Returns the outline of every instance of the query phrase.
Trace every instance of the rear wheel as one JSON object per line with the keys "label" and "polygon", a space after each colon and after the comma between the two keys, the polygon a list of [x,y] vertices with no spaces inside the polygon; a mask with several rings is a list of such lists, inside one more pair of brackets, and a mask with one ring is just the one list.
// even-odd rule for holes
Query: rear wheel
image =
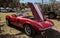
{"label": "rear wheel", "polygon": [[6,19],[6,23],[8,26],[13,25],[11,24],[9,19]]}
{"label": "rear wheel", "polygon": [[29,25],[27,23],[24,27],[25,33],[29,36],[31,36],[35,34],[35,33],[34,29]]}
{"label": "rear wheel", "polygon": [[52,18],[56,18],[57,15],[53,13],[50,13],[48,17],[54,19]]}

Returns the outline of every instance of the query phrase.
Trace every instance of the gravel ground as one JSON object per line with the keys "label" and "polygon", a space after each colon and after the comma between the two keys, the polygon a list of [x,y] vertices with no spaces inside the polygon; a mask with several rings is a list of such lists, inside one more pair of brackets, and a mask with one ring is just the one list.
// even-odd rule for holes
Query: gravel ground
{"label": "gravel ground", "polygon": [[3,31],[0,33],[0,38],[60,38],[60,21],[55,19],[51,20],[53,21],[55,25],[51,30],[46,32],[45,34],[46,35],[42,37],[40,34],[36,34],[36,36],[31,36],[33,37],[28,36],[24,33],[23,29],[18,29],[14,27],[15,28],[10,27],[5,24],[4,25],[2,28]]}

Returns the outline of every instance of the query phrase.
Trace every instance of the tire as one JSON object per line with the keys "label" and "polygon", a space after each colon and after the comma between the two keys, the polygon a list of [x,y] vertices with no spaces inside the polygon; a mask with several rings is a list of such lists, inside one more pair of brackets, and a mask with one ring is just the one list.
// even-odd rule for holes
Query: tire
{"label": "tire", "polygon": [[28,36],[32,36],[35,35],[35,31],[34,30],[30,25],[26,24],[24,27],[25,32]]}
{"label": "tire", "polygon": [[6,19],[6,24],[9,26],[13,25],[11,24],[9,19]]}
{"label": "tire", "polygon": [[56,18],[57,15],[53,13],[49,14],[48,17],[52,19],[55,18]]}

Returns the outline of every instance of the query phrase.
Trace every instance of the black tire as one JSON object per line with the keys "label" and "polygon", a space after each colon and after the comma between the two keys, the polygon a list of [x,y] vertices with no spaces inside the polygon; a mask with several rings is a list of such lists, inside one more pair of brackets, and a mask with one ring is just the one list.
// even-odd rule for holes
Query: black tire
{"label": "black tire", "polygon": [[56,18],[57,15],[53,13],[51,13],[47,16],[52,19]]}
{"label": "black tire", "polygon": [[25,24],[24,28],[25,32],[28,36],[32,36],[35,35],[35,31],[34,30],[29,24]]}
{"label": "black tire", "polygon": [[11,24],[9,19],[6,19],[6,24],[9,26],[13,25]]}

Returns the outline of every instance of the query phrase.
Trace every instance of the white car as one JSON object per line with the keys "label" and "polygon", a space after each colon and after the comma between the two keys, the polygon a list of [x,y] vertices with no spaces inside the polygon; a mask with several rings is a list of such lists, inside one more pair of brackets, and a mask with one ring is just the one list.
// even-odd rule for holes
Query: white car
{"label": "white car", "polygon": [[8,12],[15,12],[16,10],[16,8],[10,8],[8,7],[6,8]]}
{"label": "white car", "polygon": [[7,12],[7,10],[5,8],[1,7],[0,6],[0,11],[3,12]]}

